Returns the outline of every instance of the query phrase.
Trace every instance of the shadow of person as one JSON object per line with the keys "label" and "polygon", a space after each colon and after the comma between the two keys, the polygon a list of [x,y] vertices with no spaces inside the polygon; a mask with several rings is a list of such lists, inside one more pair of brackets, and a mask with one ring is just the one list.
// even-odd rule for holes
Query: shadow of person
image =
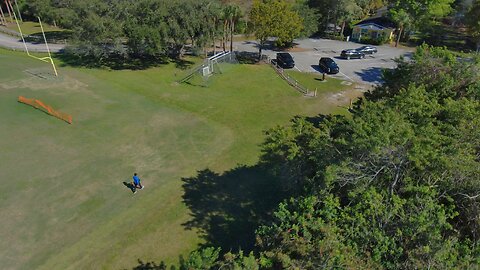
{"label": "shadow of person", "polygon": [[124,181],[123,184],[132,191],[133,194],[136,190],[135,186],[131,183]]}

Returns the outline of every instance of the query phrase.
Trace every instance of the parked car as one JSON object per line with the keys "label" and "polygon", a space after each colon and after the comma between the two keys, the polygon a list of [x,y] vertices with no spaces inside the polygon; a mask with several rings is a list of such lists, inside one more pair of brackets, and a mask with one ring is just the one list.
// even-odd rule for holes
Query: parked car
{"label": "parked car", "polygon": [[361,47],[356,49],[356,50],[365,54],[370,54],[377,53],[377,48],[373,46],[363,46]]}
{"label": "parked car", "polygon": [[356,58],[358,59],[365,58],[365,54],[362,52],[358,51],[354,49],[347,49],[349,50],[344,50],[342,51],[340,56],[343,58],[348,59]]}
{"label": "parked car", "polygon": [[295,63],[292,56],[288,53],[277,53],[276,57],[277,63],[280,67],[285,68],[293,68],[295,65]]}
{"label": "parked car", "polygon": [[322,57],[319,61],[319,66],[321,70],[328,74],[336,74],[339,72],[339,68],[338,66],[333,59],[326,57]]}

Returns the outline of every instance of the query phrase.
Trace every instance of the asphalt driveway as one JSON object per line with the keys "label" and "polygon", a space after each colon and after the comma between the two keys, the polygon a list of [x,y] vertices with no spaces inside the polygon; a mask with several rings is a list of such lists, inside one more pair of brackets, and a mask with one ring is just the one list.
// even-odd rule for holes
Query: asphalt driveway
{"label": "asphalt driveway", "polygon": [[[0,33],[0,47],[7,48],[7,49],[24,51],[25,49],[24,45],[20,37],[15,37],[3,34]],[[46,46],[44,42],[32,43],[34,42],[27,42],[27,47],[29,51],[36,52],[47,52],[47,50]],[[58,52],[62,50],[65,46],[66,45],[58,44],[50,44],[49,42],[49,48],[51,52]]]}
{"label": "asphalt driveway", "polygon": [[[359,43],[322,39],[311,39],[294,40],[297,45],[295,50],[290,52],[294,59],[296,64],[295,68],[303,72],[320,72],[318,65],[318,60],[322,57],[329,57],[333,58],[340,68],[340,73],[333,76],[349,81],[368,84],[372,85],[381,83],[381,75],[383,69],[396,67],[394,59],[402,56],[409,57],[413,51],[400,48],[391,47],[390,45],[377,46],[378,53],[371,55],[367,55],[365,59],[352,59],[348,60],[339,58],[340,52],[345,49],[354,49],[364,45]],[[256,41],[235,42],[236,48],[239,51],[258,52],[258,45]],[[274,59],[278,51],[263,48],[262,52]]]}

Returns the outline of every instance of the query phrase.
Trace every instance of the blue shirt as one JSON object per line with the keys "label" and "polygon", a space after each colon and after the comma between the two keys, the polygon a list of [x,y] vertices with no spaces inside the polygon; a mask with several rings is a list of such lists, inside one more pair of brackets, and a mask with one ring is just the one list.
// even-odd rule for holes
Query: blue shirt
{"label": "blue shirt", "polygon": [[140,178],[139,177],[135,175],[134,177],[133,175],[133,179],[135,184],[139,184],[140,182]]}

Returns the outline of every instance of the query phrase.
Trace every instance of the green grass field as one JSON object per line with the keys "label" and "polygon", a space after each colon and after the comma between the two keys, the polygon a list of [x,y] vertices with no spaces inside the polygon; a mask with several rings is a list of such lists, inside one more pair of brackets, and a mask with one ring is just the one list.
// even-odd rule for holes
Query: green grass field
{"label": "green grass field", "polygon": [[[19,23],[21,28],[24,35],[29,35],[39,33],[41,33],[41,27],[39,22],[25,21],[26,22],[21,22]],[[42,23],[45,32],[54,32],[63,31],[63,30],[57,27],[55,27],[45,23]],[[16,23],[9,23],[7,26],[8,29],[19,32],[18,27]]]}
{"label": "green grass field", "polygon": [[[316,115],[320,113],[346,113],[336,104],[330,104],[325,98],[304,98],[280,79],[268,65],[239,65],[212,80],[207,87],[174,83],[181,72],[172,64],[140,71],[115,71],[66,67],[59,67],[59,79],[43,79],[30,74],[50,72],[48,64],[26,57],[23,53],[0,50],[0,217],[0,261],[3,269],[130,269],[139,264],[137,260],[174,263],[180,254],[186,254],[204,241],[196,230],[187,230],[183,224],[191,219],[189,209],[182,201],[182,178],[195,176],[197,171],[208,168],[220,174],[241,164],[252,165],[257,162],[264,129],[285,124],[295,115]],[[73,116],[73,125],[68,124],[16,101],[19,95],[39,99],[57,109]],[[133,172],[138,172],[146,188],[134,194],[121,183],[130,180]],[[325,94],[341,90],[333,88],[322,90]]]}

